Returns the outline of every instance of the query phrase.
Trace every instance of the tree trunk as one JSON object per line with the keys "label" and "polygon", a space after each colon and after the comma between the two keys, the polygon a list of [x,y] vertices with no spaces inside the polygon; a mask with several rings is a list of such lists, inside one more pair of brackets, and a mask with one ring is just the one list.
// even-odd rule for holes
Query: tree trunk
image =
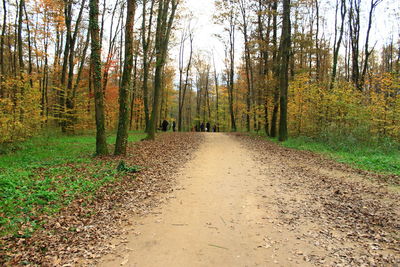
{"label": "tree trunk", "polygon": [[290,0],[283,0],[283,22],[281,39],[280,44],[280,52],[279,50],[281,64],[280,67],[279,86],[280,84],[280,110],[279,133],[279,141],[286,141],[288,138],[287,120],[288,82],[289,78],[288,76],[289,62],[291,42],[291,36],[290,13]]}
{"label": "tree trunk", "polygon": [[114,155],[125,155],[126,153],[128,140],[129,118],[129,112],[130,86],[132,75],[134,51],[133,44],[133,37],[134,17],[135,11],[136,1],[130,0],[127,5],[127,15],[125,29],[125,54],[123,74],[119,92],[119,117],[118,130],[116,140],[115,150]]}
{"label": "tree trunk", "polygon": [[184,48],[184,44],[181,44],[181,49],[182,49],[180,57],[180,79],[179,92],[178,119],[178,131],[183,131],[182,123],[183,119],[183,111],[188,83],[190,70],[192,61],[193,53],[193,33],[192,33],[190,28],[189,28],[190,50],[189,59],[188,63],[186,67],[186,74],[185,72],[186,77],[183,85],[183,60]]}
{"label": "tree trunk", "polygon": [[72,99],[75,99],[78,87],[81,80],[82,74],[85,64],[87,52],[90,40],[90,31],[88,31],[87,34],[85,43],[82,54],[80,55],[81,59],[81,61],[79,65],[77,76],[75,82],[75,84],[72,91]]}
{"label": "tree trunk", "polygon": [[22,31],[22,29],[24,8],[25,4],[25,0],[20,0],[19,4],[18,19],[18,37],[17,35],[18,41],[18,52],[19,74],[22,78],[22,75],[24,71],[23,48]]}
{"label": "tree trunk", "polygon": [[96,129],[96,155],[104,155],[108,154],[108,151],[106,139],[105,121],[104,104],[104,94],[101,85],[101,49],[100,44],[101,40],[99,40],[100,32],[98,20],[99,12],[99,0],[90,0],[90,16],[89,27],[91,34],[91,63],[93,66],[93,85],[95,93],[95,97]]}
{"label": "tree trunk", "polygon": [[376,7],[382,0],[371,0],[371,2],[369,14],[368,24],[366,37],[364,49],[364,61],[363,68],[360,81],[360,89],[361,87],[361,90],[365,83],[366,75],[368,67],[368,63],[370,55],[372,54],[373,50],[369,50],[369,44],[370,32],[372,24],[372,19],[374,10]]}
{"label": "tree trunk", "polygon": [[276,137],[277,135],[277,126],[279,106],[279,88],[277,84],[277,80],[279,75],[279,67],[277,40],[277,24],[278,0],[274,0],[272,7],[273,15],[273,39],[272,41],[274,50],[273,53],[273,69],[274,89],[273,108],[271,122],[271,129],[270,133],[271,137]]}
{"label": "tree trunk", "polygon": [[75,63],[75,46],[78,36],[81,21],[86,0],[83,0],[81,4],[80,10],[76,21],[73,34],[70,38],[69,48],[68,63],[68,75],[67,86],[65,90],[64,95],[66,95],[65,102],[65,108],[64,113],[65,112],[62,125],[62,132],[72,131],[71,127],[74,123],[74,104],[75,98],[74,100],[73,86]]}
{"label": "tree trunk", "polygon": [[[316,30],[315,43],[315,47],[316,53],[315,51],[316,61],[316,80],[319,81],[321,77],[320,76],[320,58],[319,33],[319,24],[320,26],[319,19],[319,5],[318,1],[320,0],[313,0],[315,1],[316,17]],[[293,72],[293,70],[295,68],[291,68]],[[293,64],[294,66],[294,62],[293,60]],[[292,58],[294,58],[293,56]],[[294,76],[293,74],[292,76]]]}
{"label": "tree trunk", "polygon": [[6,0],[3,0],[3,22],[1,34],[0,45],[0,98],[4,97],[3,84],[5,74],[4,57],[4,51],[5,35],[7,20],[7,7]]}
{"label": "tree trunk", "polygon": [[215,63],[214,57],[213,56],[214,73],[215,88],[216,92],[216,131],[219,132],[219,87],[218,76]]}
{"label": "tree trunk", "polygon": [[[334,86],[335,80],[336,82],[337,69],[337,65],[339,53],[339,51],[341,44],[343,36],[345,19],[346,13],[346,0],[341,0],[341,8],[340,6],[341,14],[341,24],[340,29],[339,36],[337,39],[337,34],[336,23],[337,19],[336,19],[335,20],[335,38],[333,52],[333,63],[331,79],[330,88],[332,90]],[[338,5],[336,8],[336,18],[337,18],[337,13]]]}
{"label": "tree trunk", "polygon": [[351,79],[356,87],[360,90],[362,89],[360,83],[359,59],[359,44],[360,22],[360,10],[361,0],[350,0],[349,26],[350,30],[349,33],[351,49],[351,56],[352,66],[351,75]]}
{"label": "tree trunk", "polygon": [[[259,92],[263,91],[264,103],[261,102],[260,105],[264,105],[264,129],[267,136],[271,135],[270,134],[269,129],[269,91],[266,82],[266,78],[269,72],[268,63],[269,55],[268,48],[270,40],[270,30],[271,16],[268,16],[268,20],[266,29],[267,31],[264,38],[264,26],[262,16],[264,8],[262,0],[258,0],[258,9],[257,20],[258,36],[260,44],[260,49],[259,54],[260,52],[259,69]],[[272,6],[270,2],[268,6],[269,13]],[[260,101],[262,101],[262,97],[260,95]]]}
{"label": "tree trunk", "polygon": [[130,110],[129,129],[132,130],[133,128],[133,120],[135,109],[135,102],[137,95],[137,84],[138,78],[137,80],[138,65],[139,47],[136,47],[134,62],[133,78],[132,91],[132,96],[130,100]]}
{"label": "tree trunk", "polygon": [[245,50],[245,58],[246,80],[247,84],[246,101],[246,127],[248,132],[250,132],[251,128],[250,116],[251,110],[251,101],[253,90],[253,77],[250,51],[249,44],[248,28],[247,21],[247,16],[246,11],[248,7],[246,5],[245,7],[245,2],[244,0],[240,0],[239,2],[241,14],[242,16],[244,44]]}
{"label": "tree trunk", "polygon": [[233,105],[234,99],[233,93],[234,89],[234,85],[235,59],[235,28],[233,10],[231,10],[230,18],[229,37],[230,37],[229,44],[230,45],[229,52],[229,61],[230,65],[229,70],[229,81],[228,90],[229,98],[228,96],[229,102],[229,107],[231,122],[231,131],[236,132],[237,130]]}
{"label": "tree trunk", "polygon": [[149,98],[148,79],[150,70],[150,66],[151,58],[149,54],[150,50],[151,32],[154,6],[155,2],[154,0],[150,0],[151,4],[149,14],[149,24],[146,32],[146,5],[148,0],[143,0],[142,23],[142,33],[143,67],[143,102],[144,106],[145,124],[145,132],[148,132],[150,119],[149,104]]}
{"label": "tree trunk", "polygon": [[121,12],[119,17],[118,18],[116,28],[114,32],[113,33],[114,23],[114,18],[120,1],[116,1],[111,15],[111,21],[109,37],[108,51],[106,61],[104,65],[105,66],[103,70],[103,83],[102,88],[103,86],[103,91],[107,92],[106,91],[109,79],[109,73],[111,65],[113,58],[116,53],[115,48],[115,44],[118,36],[119,28],[122,27],[120,24],[122,24],[123,10],[123,5],[121,8]]}
{"label": "tree trunk", "polygon": [[[32,73],[33,69],[32,56],[32,50],[31,33],[29,23],[29,18],[26,10],[26,6],[24,4],[23,9],[24,7],[24,12],[27,23],[27,31],[28,49],[28,66],[29,82],[31,89],[33,86]],[[37,64],[37,67],[39,67],[39,64]]]}
{"label": "tree trunk", "polygon": [[176,10],[180,0],[160,0],[159,2],[157,22],[157,26],[155,44],[156,57],[156,61],[154,83],[154,93],[152,113],[150,120],[150,126],[148,130],[148,139],[154,140],[158,121],[157,120],[158,115],[160,107],[160,95],[162,88],[162,79],[163,71],[166,60],[167,53],[170,35],[171,32]]}

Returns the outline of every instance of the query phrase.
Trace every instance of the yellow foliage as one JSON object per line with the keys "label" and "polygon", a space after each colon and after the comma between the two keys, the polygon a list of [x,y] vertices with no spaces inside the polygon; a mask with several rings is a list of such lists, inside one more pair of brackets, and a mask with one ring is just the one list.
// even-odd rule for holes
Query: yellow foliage
{"label": "yellow foliage", "polygon": [[399,77],[396,78],[393,74],[385,73],[381,75],[373,77],[370,82],[371,91],[370,96],[370,102],[368,109],[371,121],[372,131],[373,134],[388,135],[400,139],[400,81]]}
{"label": "yellow foliage", "polygon": [[391,74],[385,74],[372,77],[370,84],[366,85],[366,90],[362,92],[356,89],[351,83],[345,82],[339,82],[331,90],[311,80],[307,74],[299,74],[291,83],[289,89],[289,101],[288,106],[289,114],[289,128],[292,135],[298,135],[315,136],[319,135],[326,129],[336,129],[342,132],[351,131],[358,128],[366,129],[372,135],[382,135],[389,136],[396,139],[400,139],[400,105],[399,78]]}
{"label": "yellow foliage", "polygon": [[12,79],[5,80],[3,84],[7,97],[0,98],[0,143],[20,141],[36,133],[40,129],[42,120],[40,102],[40,91],[36,88],[31,88],[27,83],[23,82],[19,79]]}

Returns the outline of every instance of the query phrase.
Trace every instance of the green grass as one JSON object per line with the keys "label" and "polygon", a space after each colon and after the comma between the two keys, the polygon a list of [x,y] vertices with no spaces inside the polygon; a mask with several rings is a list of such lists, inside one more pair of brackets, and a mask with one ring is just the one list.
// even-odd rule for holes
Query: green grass
{"label": "green grass", "polygon": [[[56,136],[44,135],[29,140],[20,144],[18,151],[0,155],[0,236],[11,234],[18,236],[28,236],[39,227],[41,222],[38,217],[44,214],[52,214],[58,211],[77,197],[93,195],[99,188],[108,183],[114,182],[117,176],[117,170],[114,162],[98,160],[92,156],[95,149],[95,136]],[[129,142],[136,142],[145,137],[144,133],[130,133]],[[115,140],[115,135],[108,137],[108,141],[111,145]]]}
{"label": "green grass", "polygon": [[389,140],[382,140],[370,142],[358,142],[349,138],[345,138],[332,140],[321,140],[304,137],[297,137],[295,138],[291,138],[287,141],[280,144],[285,147],[310,151],[322,154],[340,162],[345,163],[357,168],[374,172],[379,173],[400,175],[400,144]]}

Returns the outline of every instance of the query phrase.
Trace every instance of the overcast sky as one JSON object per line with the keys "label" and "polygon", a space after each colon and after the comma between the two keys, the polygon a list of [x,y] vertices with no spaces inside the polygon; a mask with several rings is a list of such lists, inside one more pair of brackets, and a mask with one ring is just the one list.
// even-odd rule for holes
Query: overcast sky
{"label": "overcast sky", "polygon": [[[213,35],[222,33],[222,27],[213,23],[213,16],[215,12],[214,0],[185,0],[184,5],[193,16],[191,18],[191,23],[194,29],[194,51],[206,54],[210,54],[214,53],[214,55],[217,67],[219,70],[223,68],[224,51],[224,47],[220,40],[219,40]],[[175,46],[173,54],[177,56],[179,47]],[[180,33],[177,33],[178,38],[180,37]]]}
{"label": "overcast sky", "polygon": [[[222,32],[222,28],[214,24],[212,18],[215,11],[214,4],[215,0],[185,0],[185,6],[190,10],[193,15],[193,23],[195,26],[195,39],[194,44],[196,50],[209,51],[214,51],[217,66],[220,70],[223,67],[224,49],[220,41],[215,38],[214,35]],[[371,46],[376,43],[379,48],[393,36],[395,40],[398,38],[400,31],[399,19],[393,19],[400,16],[400,0],[383,0],[376,10],[374,18],[374,23],[371,32]],[[334,11],[336,0],[323,0],[321,4],[321,16],[327,18],[325,26],[325,38],[331,38],[334,28]],[[364,10],[361,28],[362,37],[364,39],[370,0],[362,0]],[[238,33],[237,43],[238,53],[236,58],[240,58],[243,44],[243,39],[240,38],[241,33]],[[177,47],[175,46],[173,54],[176,54]]]}

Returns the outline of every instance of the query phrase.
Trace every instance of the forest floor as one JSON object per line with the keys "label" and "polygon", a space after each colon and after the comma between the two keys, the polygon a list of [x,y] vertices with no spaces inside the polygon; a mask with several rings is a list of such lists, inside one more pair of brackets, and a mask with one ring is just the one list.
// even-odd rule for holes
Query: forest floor
{"label": "forest floor", "polygon": [[[55,218],[49,218],[43,229],[28,239],[11,240],[6,251],[9,265],[23,264],[55,266],[278,266],[398,266],[400,261],[400,190],[396,184],[400,177],[373,173],[357,170],[314,153],[285,148],[262,138],[240,134],[205,133],[161,134],[155,142],[141,142],[130,147],[126,162],[147,167],[135,177],[130,176],[100,191],[94,200],[84,205],[79,199],[65,209]],[[117,163],[119,159],[111,157],[103,160]]]}

